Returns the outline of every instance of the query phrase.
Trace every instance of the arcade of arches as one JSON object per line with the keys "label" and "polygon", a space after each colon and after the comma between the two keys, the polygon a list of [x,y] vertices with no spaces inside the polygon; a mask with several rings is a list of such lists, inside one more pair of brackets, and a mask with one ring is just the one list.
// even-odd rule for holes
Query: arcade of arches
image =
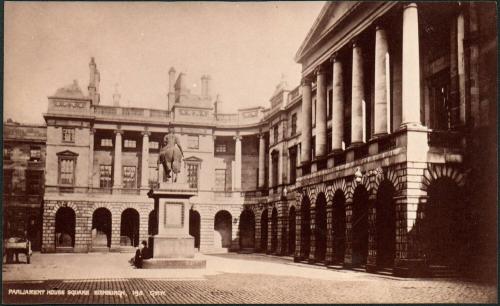
{"label": "arcade of arches", "polygon": [[429,181],[426,190],[422,190],[415,219],[410,229],[408,214],[402,206],[407,204],[390,179],[380,179],[375,190],[364,184],[356,184],[348,196],[344,190],[339,189],[329,192],[318,192],[311,198],[307,192],[301,192],[300,205],[295,205],[293,200],[266,204],[260,209],[255,206],[247,206],[240,215],[239,240],[241,250],[253,250],[263,253],[278,255],[294,256],[294,261],[304,261],[337,266],[364,268],[368,271],[395,269],[407,258],[414,256],[421,259],[430,267],[437,266],[446,266],[457,269],[467,260],[469,224],[464,198],[457,183],[449,178],[445,177]]}

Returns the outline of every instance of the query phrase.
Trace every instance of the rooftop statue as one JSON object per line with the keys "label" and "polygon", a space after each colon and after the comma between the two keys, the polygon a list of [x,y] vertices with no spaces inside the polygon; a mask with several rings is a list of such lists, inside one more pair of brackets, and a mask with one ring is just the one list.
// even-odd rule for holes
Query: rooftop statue
{"label": "rooftop statue", "polygon": [[163,146],[160,151],[159,157],[159,161],[162,165],[168,182],[171,178],[173,183],[177,181],[177,176],[180,171],[181,167],[181,161],[183,157],[183,151],[179,139],[174,132],[170,127],[163,140]]}

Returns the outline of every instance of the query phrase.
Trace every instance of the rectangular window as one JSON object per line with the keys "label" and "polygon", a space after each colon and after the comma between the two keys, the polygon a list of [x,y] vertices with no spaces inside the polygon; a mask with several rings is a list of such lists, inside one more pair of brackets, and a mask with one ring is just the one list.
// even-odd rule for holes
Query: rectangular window
{"label": "rectangular window", "polygon": [[275,125],[277,126],[274,126],[273,130],[274,144],[278,143],[279,139],[279,125]]}
{"label": "rectangular window", "polygon": [[6,160],[11,160],[12,156],[12,148],[7,146],[8,147],[4,147],[3,152],[3,159]]}
{"label": "rectangular window", "polygon": [[28,195],[41,195],[42,193],[42,185],[43,171],[26,171],[26,190]]}
{"label": "rectangular window", "polygon": [[149,144],[149,149],[151,149],[155,150],[159,149],[159,142],[155,141],[150,141]]}
{"label": "rectangular window", "polygon": [[198,188],[198,174],[199,164],[197,163],[190,163],[186,164],[187,168],[187,172],[188,182],[190,188]]}
{"label": "rectangular window", "polygon": [[12,172],[14,172],[10,169],[4,169],[3,174],[3,193],[6,194],[11,194],[12,192]]}
{"label": "rectangular window", "polygon": [[279,152],[275,151],[272,154],[272,186],[274,187],[278,186],[279,182]]}
{"label": "rectangular window", "polygon": [[32,147],[34,146],[30,147],[30,161],[36,161],[36,162],[40,161],[41,157],[41,151],[40,147]]}
{"label": "rectangular window", "polygon": [[136,148],[136,140],[125,139],[124,142],[124,147],[127,148]]}
{"label": "rectangular window", "polygon": [[293,115],[292,113],[291,122],[291,136],[292,136],[296,135],[297,131],[297,115],[295,112]]}
{"label": "rectangular window", "polygon": [[74,158],[62,157],[61,157],[59,161],[60,173],[60,179],[59,183],[63,185],[72,185],[74,184],[75,176],[75,162],[76,162]]}
{"label": "rectangular window", "polygon": [[62,141],[65,142],[74,143],[75,139],[75,129],[73,128],[62,128]]}
{"label": "rectangular window", "polygon": [[123,166],[123,186],[124,188],[133,189],[137,188],[136,183],[136,167],[134,166]]}
{"label": "rectangular window", "polygon": [[104,138],[102,139],[101,140],[101,144],[100,142],[101,147],[111,147],[113,146],[112,139],[108,138]]}
{"label": "rectangular window", "polygon": [[215,169],[215,190],[218,191],[225,191],[226,187],[226,169]]}
{"label": "rectangular window", "polygon": [[316,98],[313,98],[312,101],[312,110],[311,108],[312,115],[312,119],[311,117],[312,122],[312,126],[315,127],[316,121]]}
{"label": "rectangular window", "polygon": [[189,135],[188,137],[187,148],[190,149],[199,149],[199,136],[197,135]]}
{"label": "rectangular window", "polygon": [[156,167],[149,167],[149,184],[150,188],[155,188],[159,182],[158,178],[159,176],[158,168]]}
{"label": "rectangular window", "polygon": [[290,177],[290,184],[294,184],[296,181],[296,176],[297,156],[297,147],[294,147],[290,149],[289,153],[290,159],[289,158],[290,165],[289,163]]}
{"label": "rectangular window", "polygon": [[100,181],[100,188],[111,188],[112,186],[112,166],[110,165],[100,165],[99,167]]}
{"label": "rectangular window", "polygon": [[225,153],[227,151],[226,144],[216,144],[216,145],[215,149],[216,153]]}
{"label": "rectangular window", "polygon": [[327,106],[327,118],[330,119],[332,118],[333,99],[333,91],[331,88],[328,92],[328,98],[327,96],[328,101]]}

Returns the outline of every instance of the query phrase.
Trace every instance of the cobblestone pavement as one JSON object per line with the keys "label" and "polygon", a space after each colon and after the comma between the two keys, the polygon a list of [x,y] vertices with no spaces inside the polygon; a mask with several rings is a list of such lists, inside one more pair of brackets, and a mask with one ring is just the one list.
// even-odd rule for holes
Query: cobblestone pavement
{"label": "cobblestone pavement", "polygon": [[[17,280],[11,275],[32,265],[4,265],[3,303],[139,303],[335,303],[497,303],[497,286],[456,280],[418,279],[401,279],[351,271],[337,271],[311,266],[281,262],[277,259],[264,258],[260,261],[258,256],[235,255],[225,256],[201,256],[207,259],[207,270],[162,271],[154,270],[135,270],[125,265],[121,266],[125,272],[116,273],[114,277],[105,273],[99,273],[106,264],[127,258],[128,254],[105,254],[93,257],[87,254],[61,256],[44,254],[37,256],[39,264],[44,264],[45,268],[37,267],[36,259],[33,266],[39,273],[43,270],[51,277],[37,280],[38,274],[32,275],[30,280]],[[94,273],[94,277],[81,278],[85,276],[71,271],[59,275],[49,272],[76,262],[91,263],[92,261],[104,264],[86,267],[88,271]],[[64,295],[52,295],[59,293]]]}

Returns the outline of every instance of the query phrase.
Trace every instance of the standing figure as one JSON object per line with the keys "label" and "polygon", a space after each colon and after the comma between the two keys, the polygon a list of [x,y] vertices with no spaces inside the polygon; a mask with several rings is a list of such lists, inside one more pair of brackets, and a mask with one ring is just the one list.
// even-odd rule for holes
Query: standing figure
{"label": "standing figure", "polygon": [[[172,129],[170,127],[168,131],[164,138],[164,145],[160,151],[159,158],[160,163],[163,165],[164,172],[167,178],[168,179],[172,177],[172,181],[175,182],[177,181],[177,175],[180,171],[181,167],[181,161],[183,157],[183,151],[180,142],[179,138],[174,134]],[[171,171],[173,173],[171,176]]]}

